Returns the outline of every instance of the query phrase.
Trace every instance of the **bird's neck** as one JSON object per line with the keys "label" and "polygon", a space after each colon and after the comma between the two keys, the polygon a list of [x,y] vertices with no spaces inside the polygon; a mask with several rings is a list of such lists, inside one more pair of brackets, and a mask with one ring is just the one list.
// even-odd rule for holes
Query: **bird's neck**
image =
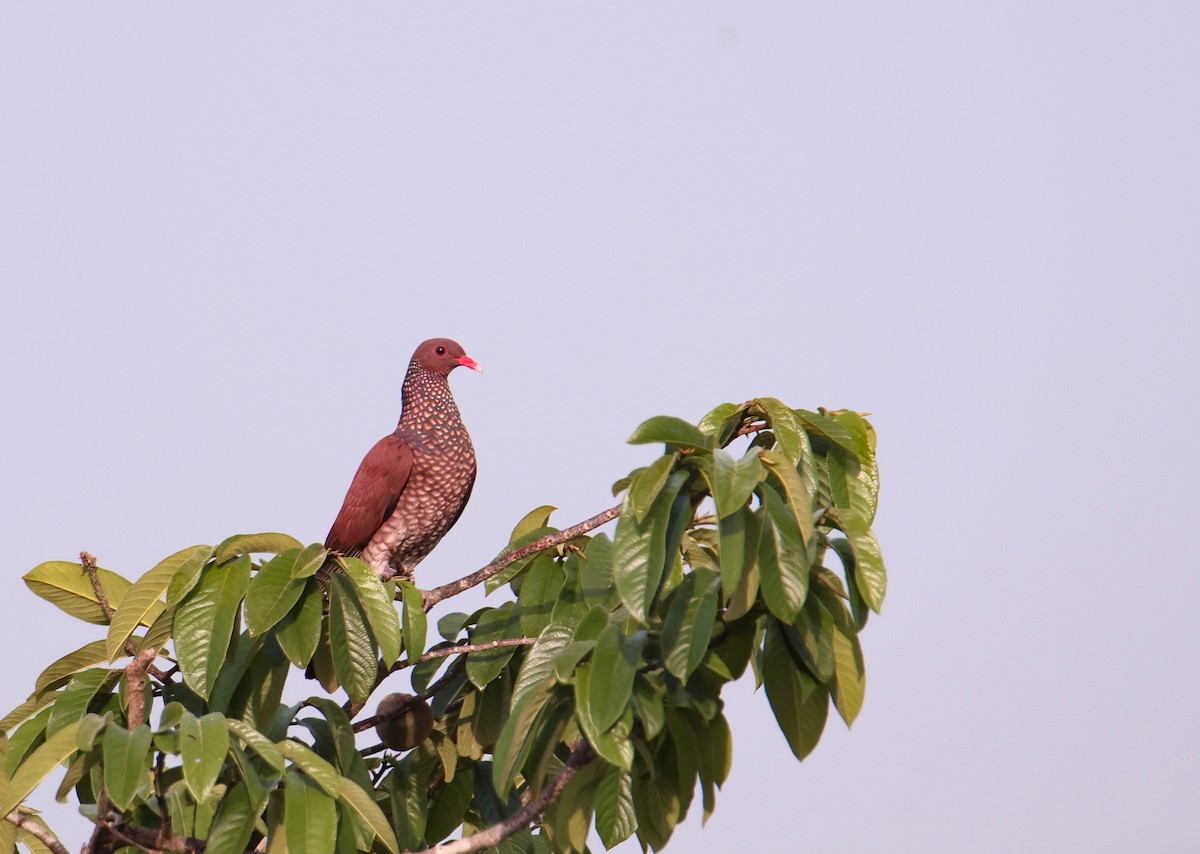
{"label": "bird's neck", "polygon": [[402,387],[402,413],[398,428],[420,434],[427,434],[449,426],[456,427],[461,425],[461,416],[450,390],[447,376],[430,373],[415,365],[410,368]]}

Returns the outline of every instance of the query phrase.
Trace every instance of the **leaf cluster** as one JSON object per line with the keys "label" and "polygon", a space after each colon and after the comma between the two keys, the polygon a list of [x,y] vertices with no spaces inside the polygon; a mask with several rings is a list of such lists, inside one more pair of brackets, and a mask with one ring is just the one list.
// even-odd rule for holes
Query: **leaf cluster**
{"label": "leaf cluster", "polygon": [[[74,796],[103,832],[206,841],[206,852],[241,852],[267,838],[271,851],[417,851],[461,832],[503,827],[502,851],[583,852],[592,827],[607,848],[636,834],[644,848],[662,849],[699,794],[704,818],[711,814],[732,762],[732,736],[721,696],[724,685],[752,671],[792,752],[803,760],[821,738],[831,703],[849,726],[862,708],[866,679],[859,633],[884,600],[887,576],[872,529],[879,489],[874,430],[859,413],[793,410],[772,397],[717,407],[696,424],[663,415],[642,423],[629,441],[663,446],[662,454],[615,485],[622,503],[615,532],[556,539],[549,506],[535,509],[516,525],[506,552],[549,538],[555,544],[510,563],[486,581],[489,593],[507,587],[513,598],[470,614],[453,612],[429,626],[422,593],[409,583],[380,580],[366,564],[278,534],[243,535],[179,551],[133,582],[104,569],[63,562],[43,563],[24,576],[30,590],[76,618],[105,627],[107,635],[58,659],[43,671],[30,698],[0,722],[11,737],[0,740],[0,816],[19,805],[60,762],[68,766],[57,797]],[[428,738],[406,753],[358,744],[374,718],[351,723],[386,677],[408,668],[415,701],[431,703],[436,723]],[[292,706],[282,702],[284,683],[294,669],[308,669],[327,692],[346,691],[344,706],[322,695]],[[123,659],[149,650],[159,663],[144,680]],[[16,827],[0,821],[0,850],[9,850]],[[542,815],[529,815],[530,804],[549,791]]]}

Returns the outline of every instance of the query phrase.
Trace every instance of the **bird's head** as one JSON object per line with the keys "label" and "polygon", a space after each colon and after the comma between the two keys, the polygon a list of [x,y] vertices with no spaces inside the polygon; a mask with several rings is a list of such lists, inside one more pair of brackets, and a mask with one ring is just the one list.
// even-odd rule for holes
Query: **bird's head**
{"label": "bird's head", "polygon": [[481,366],[465,353],[464,349],[455,341],[445,338],[435,338],[423,342],[416,350],[413,356],[413,361],[426,371],[443,376],[447,375],[457,366],[465,366],[477,372],[482,372]]}

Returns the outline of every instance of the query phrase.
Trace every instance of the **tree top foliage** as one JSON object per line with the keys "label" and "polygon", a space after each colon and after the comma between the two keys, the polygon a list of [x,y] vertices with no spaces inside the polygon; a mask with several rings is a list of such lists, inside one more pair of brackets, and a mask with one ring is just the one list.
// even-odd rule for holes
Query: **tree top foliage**
{"label": "tree top foliage", "polygon": [[[74,798],[95,826],[88,850],[244,852],[421,851],[583,852],[592,826],[606,848],[636,835],[644,848],[662,849],[699,796],[703,817],[711,815],[734,756],[721,690],[750,671],[797,759],[815,749],[832,706],[849,726],[862,708],[866,674],[858,635],[885,599],[886,573],[872,529],[879,489],[874,430],[860,413],[796,410],[771,397],[717,407],[696,424],[664,415],[642,422],[629,442],[663,445],[663,454],[614,484],[620,504],[562,531],[549,524],[553,507],[539,507],[520,519],[500,557],[463,579],[423,592],[406,580],[382,580],[361,560],[335,556],[283,534],[251,534],[180,550],[132,582],[91,559],[43,562],[23,577],[31,590],[72,617],[103,627],[96,640],[48,664],[28,699],[0,721],[1,852],[20,842],[33,852],[66,850],[24,800],[62,764],[57,798]],[[510,594],[501,604],[429,619],[430,608],[478,584]],[[292,705],[282,703],[285,681],[296,669],[307,670],[327,692]],[[369,716],[361,716],[386,678],[405,670],[411,691],[389,693]],[[613,536],[595,530],[616,518]]]}

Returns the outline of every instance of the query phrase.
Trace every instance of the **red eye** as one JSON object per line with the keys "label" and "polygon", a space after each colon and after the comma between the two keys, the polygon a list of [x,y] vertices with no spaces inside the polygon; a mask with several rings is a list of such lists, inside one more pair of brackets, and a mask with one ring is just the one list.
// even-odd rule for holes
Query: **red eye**
{"label": "red eye", "polygon": [[437,346],[435,351],[437,355],[441,356],[446,354],[446,348],[443,346]]}

